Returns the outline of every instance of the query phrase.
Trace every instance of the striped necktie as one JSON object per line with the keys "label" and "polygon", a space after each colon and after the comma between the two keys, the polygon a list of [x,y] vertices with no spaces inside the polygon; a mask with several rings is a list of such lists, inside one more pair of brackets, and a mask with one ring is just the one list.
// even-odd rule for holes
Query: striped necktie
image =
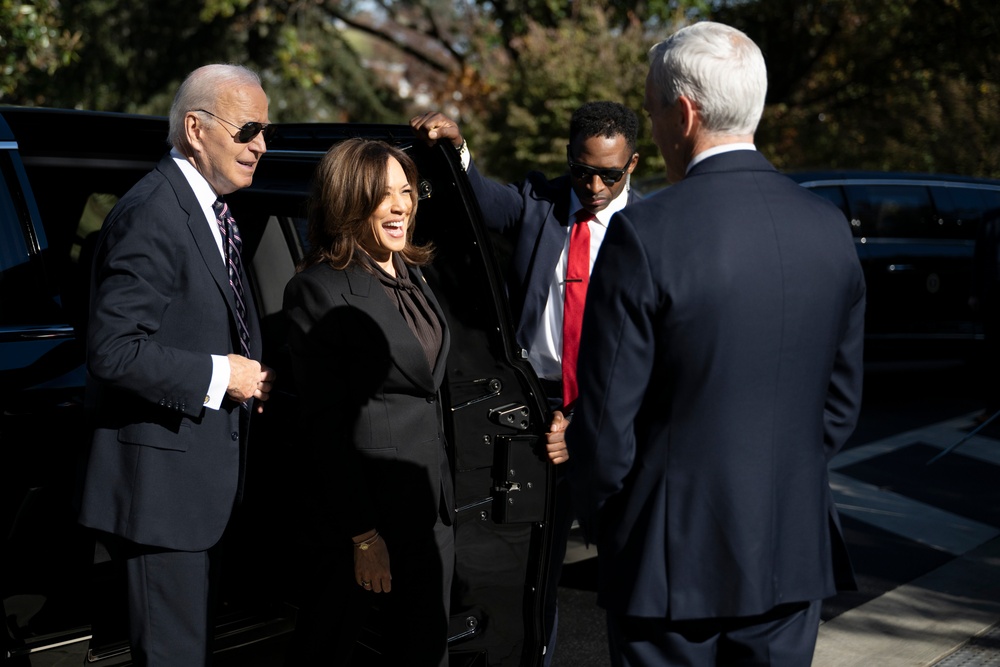
{"label": "striped necktie", "polygon": [[249,345],[250,338],[246,322],[246,309],[244,292],[242,282],[242,266],[241,255],[242,243],[237,226],[224,200],[220,196],[212,205],[222,234],[224,251],[228,271],[229,281],[234,293],[236,305],[236,321],[240,342],[241,352],[244,357],[250,358]]}

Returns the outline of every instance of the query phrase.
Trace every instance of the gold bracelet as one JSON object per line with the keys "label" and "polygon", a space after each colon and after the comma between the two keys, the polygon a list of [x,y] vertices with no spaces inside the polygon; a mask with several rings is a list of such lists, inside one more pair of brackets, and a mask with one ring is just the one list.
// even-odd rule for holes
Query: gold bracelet
{"label": "gold bracelet", "polygon": [[358,542],[353,543],[356,548],[362,551],[366,551],[367,550],[378,541],[379,537],[380,537],[377,531],[373,536],[365,540]]}

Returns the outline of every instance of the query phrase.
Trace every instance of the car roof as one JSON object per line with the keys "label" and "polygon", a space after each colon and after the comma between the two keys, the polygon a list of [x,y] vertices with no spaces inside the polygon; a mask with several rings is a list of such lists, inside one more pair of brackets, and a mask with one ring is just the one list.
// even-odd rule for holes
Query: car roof
{"label": "car roof", "polygon": [[[0,138],[6,138],[4,119],[9,125],[14,138],[23,137],[20,146],[22,151],[41,156],[48,154],[66,155],[66,142],[74,143],[73,154],[78,157],[92,156],[106,158],[111,156],[160,157],[168,151],[168,119],[164,117],[120,113],[34,107],[0,107]],[[286,152],[296,154],[323,152],[338,141],[353,137],[377,138],[398,145],[412,144],[415,137],[409,126],[355,123],[280,123],[273,139],[267,143],[269,153]]]}
{"label": "car roof", "polygon": [[854,170],[825,170],[821,171],[797,171],[785,172],[788,177],[803,185],[811,186],[821,184],[831,185],[842,184],[903,184],[918,185],[961,184],[984,185],[1000,188],[1000,180],[944,173],[930,173]]}

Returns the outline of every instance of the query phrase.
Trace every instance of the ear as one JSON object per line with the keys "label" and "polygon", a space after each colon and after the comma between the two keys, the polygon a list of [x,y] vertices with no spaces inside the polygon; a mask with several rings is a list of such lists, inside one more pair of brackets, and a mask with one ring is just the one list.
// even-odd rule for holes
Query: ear
{"label": "ear", "polygon": [[185,115],[184,122],[184,132],[188,145],[192,147],[201,148],[203,142],[202,138],[203,134],[207,129],[207,126],[197,114],[193,112],[189,112]]}
{"label": "ear", "polygon": [[639,156],[638,152],[634,152],[632,156],[631,160],[626,170],[627,173],[631,174],[637,166],[639,160]]}
{"label": "ear", "polygon": [[678,116],[680,125],[682,129],[683,136],[688,137],[692,136],[700,124],[700,118],[697,106],[691,99],[681,94],[676,101],[679,112]]}

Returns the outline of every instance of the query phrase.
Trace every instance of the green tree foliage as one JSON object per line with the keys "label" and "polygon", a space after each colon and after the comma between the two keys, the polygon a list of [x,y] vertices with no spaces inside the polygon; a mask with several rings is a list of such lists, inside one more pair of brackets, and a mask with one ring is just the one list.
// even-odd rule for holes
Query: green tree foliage
{"label": "green tree foliage", "polygon": [[[161,0],[153,4],[142,0],[66,0],[51,5],[51,14],[38,16],[34,30],[59,26],[73,37],[57,68],[21,68],[15,83],[0,89],[3,103],[165,114],[179,82],[193,69],[208,62],[238,62],[259,70],[272,99],[272,115],[275,120],[366,120],[375,122],[399,119],[401,103],[388,86],[368,72],[349,32],[335,23],[335,16],[316,3],[307,1],[267,2],[260,0],[205,0],[201,4],[182,0]],[[17,42],[22,50],[32,47],[32,41],[21,35]]]}
{"label": "green tree foliage", "polygon": [[[482,76],[491,83],[485,95],[480,96],[464,124],[475,138],[473,149],[477,159],[489,173],[512,180],[522,178],[527,171],[537,169],[551,176],[564,172],[570,117],[576,108],[587,101],[608,100],[622,102],[643,119],[642,102],[647,65],[646,54],[653,41],[638,19],[623,25],[611,26],[612,12],[590,5],[581,10],[575,19],[548,26],[528,20],[524,34],[512,41],[513,57],[498,56],[482,65]],[[657,169],[662,163],[642,121],[640,128],[641,172]]]}
{"label": "green tree foliage", "polygon": [[56,0],[43,0],[33,3],[14,2],[10,0],[0,0],[0,99],[23,95],[21,91],[22,84],[29,78],[48,77],[71,62],[81,36],[79,32],[72,32],[62,26]]}
{"label": "green tree foliage", "polygon": [[[194,66],[213,61],[242,62],[262,72],[274,121],[405,122],[413,113],[437,108],[460,120],[481,166],[498,178],[516,179],[534,167],[553,175],[563,169],[569,117],[578,104],[595,99],[620,100],[640,114],[648,47],[685,23],[709,17],[740,27],[761,45],[769,64],[769,103],[757,139],[758,145],[782,168],[830,167],[948,171],[1000,177],[1000,88],[998,17],[991,0],[491,0],[159,0],[37,0],[29,2],[0,1],[0,103],[56,106],[165,114],[176,85]],[[659,172],[663,166],[643,123],[639,176]]]}
{"label": "green tree foliage", "polygon": [[995,148],[1000,140],[1000,32],[995,4],[989,0],[831,0],[811,2],[796,0],[762,0],[730,3],[716,10],[716,18],[741,28],[760,44],[770,68],[768,106],[757,137],[758,145],[782,168],[862,168],[882,170],[938,171],[1000,177],[1000,154]]}

